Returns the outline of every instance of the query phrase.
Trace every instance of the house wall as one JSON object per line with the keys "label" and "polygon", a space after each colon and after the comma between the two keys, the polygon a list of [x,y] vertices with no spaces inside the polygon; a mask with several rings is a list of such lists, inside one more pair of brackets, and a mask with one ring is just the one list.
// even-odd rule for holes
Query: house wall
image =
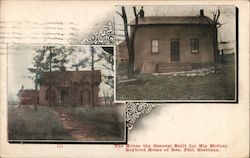
{"label": "house wall", "polygon": [[[73,85],[67,88],[67,89],[69,93],[69,103],[65,106],[87,106],[86,104],[84,105],[81,102],[81,91],[86,90],[86,89],[91,93],[92,90],[91,89],[90,84],[83,84],[79,85]],[[50,101],[46,100],[46,90],[50,87],[47,85],[42,85],[40,86],[39,97],[39,104],[44,105],[49,105],[49,102]],[[62,104],[60,100],[61,100],[61,89],[57,88],[56,86],[52,86],[52,89],[53,91],[54,89],[56,98],[54,104],[52,101],[52,104],[58,105]],[[99,89],[98,85],[95,85],[94,90],[94,99],[96,104],[98,105],[99,103],[98,95]],[[89,106],[91,105],[90,103]],[[90,96],[91,98],[91,95]]]}
{"label": "house wall", "polygon": [[[83,106],[91,106],[92,89],[90,84],[84,84],[80,86],[74,86],[76,87],[72,88],[72,93],[73,95],[71,97],[72,100],[71,101],[72,105]],[[81,97],[81,91],[85,91],[87,90],[90,94],[90,102],[85,104],[82,104]],[[98,95],[99,89],[98,85],[95,85],[94,88],[94,98],[95,104],[99,105],[99,99]]]}
{"label": "house wall", "polygon": [[[144,26],[140,26],[137,30],[135,38],[135,68],[140,70],[144,62],[161,63],[171,63],[170,56],[171,55],[170,50],[170,43],[171,39],[179,39],[180,59],[179,63],[195,63],[214,62],[214,40],[213,32],[214,28],[212,26],[204,25],[148,25]],[[191,54],[191,39],[198,38],[199,40],[199,54]],[[159,54],[151,54],[151,40],[158,39],[159,41]]]}
{"label": "house wall", "polygon": [[116,59],[118,63],[127,63],[128,61],[128,51],[125,40],[124,42],[120,43],[116,48],[116,53],[117,51],[116,55]]}
{"label": "house wall", "polygon": [[19,97],[20,105],[35,105],[36,103],[36,97],[32,96],[30,97]]}
{"label": "house wall", "polygon": [[[50,87],[47,85],[42,85],[40,86],[39,95],[39,104],[42,105],[49,105],[49,101],[45,99],[46,94],[46,90]],[[56,98],[57,99],[59,99],[59,93],[55,87],[53,85],[52,87],[52,91],[53,89],[56,93],[55,92]]]}

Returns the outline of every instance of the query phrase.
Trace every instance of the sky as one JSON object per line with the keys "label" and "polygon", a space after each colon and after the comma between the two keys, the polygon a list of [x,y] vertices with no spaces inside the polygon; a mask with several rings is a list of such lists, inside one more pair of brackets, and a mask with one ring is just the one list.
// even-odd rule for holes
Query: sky
{"label": "sky", "polygon": [[[173,6],[168,5],[170,6],[143,6],[144,12],[145,12],[145,16],[199,16],[200,12],[200,8],[204,10],[204,15],[210,17],[212,20],[213,14],[213,12],[219,8],[221,12],[221,14],[219,18],[219,22],[223,25],[218,29],[219,33],[219,42],[222,41],[228,41],[233,42],[228,46],[231,48],[235,49],[236,29],[235,24],[236,26],[235,8],[236,10],[235,6],[179,6],[171,5]],[[122,34],[123,31],[119,31],[123,29],[123,22],[121,17],[120,17],[117,13],[115,17],[116,27],[116,34]],[[132,21],[134,19],[133,6],[125,6],[125,9],[127,14],[128,22]],[[121,13],[121,6],[116,6],[116,11]],[[141,6],[136,6],[137,11],[138,13],[141,8]],[[122,40],[125,38],[121,37],[117,37]]]}

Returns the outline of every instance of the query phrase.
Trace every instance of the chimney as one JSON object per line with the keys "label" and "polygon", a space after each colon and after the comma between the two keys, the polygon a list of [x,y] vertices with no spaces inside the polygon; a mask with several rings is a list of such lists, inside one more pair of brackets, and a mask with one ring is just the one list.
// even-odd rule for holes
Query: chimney
{"label": "chimney", "polygon": [[139,15],[140,18],[144,18],[144,14],[143,5],[140,10],[138,15]]}
{"label": "chimney", "polygon": [[200,17],[204,17],[204,10],[202,8],[200,11]]}
{"label": "chimney", "polygon": [[66,71],[66,67],[65,66],[61,66],[61,71],[64,72]]}

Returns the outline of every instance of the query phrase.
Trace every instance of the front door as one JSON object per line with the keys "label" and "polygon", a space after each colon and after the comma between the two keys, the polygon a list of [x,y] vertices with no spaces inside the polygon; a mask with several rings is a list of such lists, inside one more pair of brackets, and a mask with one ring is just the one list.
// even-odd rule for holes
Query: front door
{"label": "front door", "polygon": [[171,54],[171,61],[176,62],[180,61],[179,45],[179,40],[177,39],[173,39],[175,40],[171,40],[170,44]]}
{"label": "front door", "polygon": [[64,105],[68,105],[69,103],[69,94],[68,90],[61,90],[61,103]]}
{"label": "front door", "polygon": [[80,93],[80,99],[81,103],[83,106],[90,105],[90,100],[91,102],[90,97],[90,90],[89,92],[86,88],[84,91],[83,89]]}

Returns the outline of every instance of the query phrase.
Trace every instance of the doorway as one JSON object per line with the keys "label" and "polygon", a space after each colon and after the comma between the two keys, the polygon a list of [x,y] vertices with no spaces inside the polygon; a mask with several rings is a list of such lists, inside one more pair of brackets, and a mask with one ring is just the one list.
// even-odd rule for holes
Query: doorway
{"label": "doorway", "polygon": [[69,104],[69,92],[66,90],[61,90],[61,103],[65,105]]}
{"label": "doorway", "polygon": [[180,54],[179,43],[179,39],[172,39],[170,42],[170,47],[171,57],[171,61],[175,62],[179,62],[180,60]]}
{"label": "doorway", "polygon": [[90,91],[86,89],[81,91],[80,92],[80,97],[81,105],[85,106],[90,105],[91,101]]}

